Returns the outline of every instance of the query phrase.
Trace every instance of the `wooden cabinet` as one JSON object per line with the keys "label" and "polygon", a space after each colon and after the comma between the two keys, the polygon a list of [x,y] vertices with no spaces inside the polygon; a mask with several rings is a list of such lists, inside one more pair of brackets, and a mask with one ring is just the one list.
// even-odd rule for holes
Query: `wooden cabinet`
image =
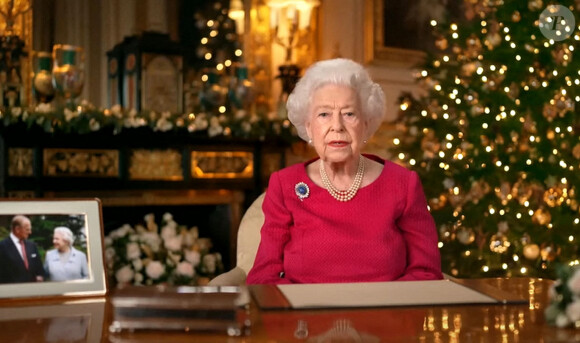
{"label": "wooden cabinet", "polygon": [[229,216],[222,221],[229,221],[229,244],[227,251],[222,252],[225,261],[229,260],[234,265],[238,225],[244,210],[266,187],[270,173],[284,166],[286,145],[278,142],[240,139],[224,137],[211,139],[186,132],[155,132],[148,128],[126,129],[119,133],[103,130],[87,134],[47,133],[39,129],[13,125],[0,129],[0,197],[15,198],[56,198],[98,197],[103,202],[105,223],[107,223],[107,207],[228,205]]}

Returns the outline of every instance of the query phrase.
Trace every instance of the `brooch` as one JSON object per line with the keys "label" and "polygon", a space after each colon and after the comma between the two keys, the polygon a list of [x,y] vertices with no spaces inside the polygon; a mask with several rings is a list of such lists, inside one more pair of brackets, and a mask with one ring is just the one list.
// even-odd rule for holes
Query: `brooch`
{"label": "brooch", "polygon": [[295,192],[298,197],[301,201],[309,196],[310,191],[308,186],[307,184],[303,182],[300,182],[295,185]]}

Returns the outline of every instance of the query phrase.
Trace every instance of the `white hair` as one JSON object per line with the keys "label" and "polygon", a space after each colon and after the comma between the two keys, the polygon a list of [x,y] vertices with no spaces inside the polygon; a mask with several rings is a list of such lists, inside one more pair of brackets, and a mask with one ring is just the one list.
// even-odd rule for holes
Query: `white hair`
{"label": "white hair", "polygon": [[298,135],[307,142],[309,138],[306,129],[306,123],[309,119],[309,109],[312,99],[312,94],[318,89],[329,84],[339,85],[351,87],[358,95],[361,105],[362,115],[367,124],[367,129],[364,136],[367,140],[379,127],[383,119],[386,108],[386,101],[384,93],[380,85],[372,81],[368,73],[363,66],[349,59],[339,58],[316,62],[308,68],[288,98],[287,104],[288,118],[296,128]]}
{"label": "white hair", "polygon": [[61,227],[56,227],[54,230],[55,235],[57,232],[61,234],[63,238],[63,240],[68,241],[71,247],[74,241],[74,236],[72,232],[69,228],[63,226]]}

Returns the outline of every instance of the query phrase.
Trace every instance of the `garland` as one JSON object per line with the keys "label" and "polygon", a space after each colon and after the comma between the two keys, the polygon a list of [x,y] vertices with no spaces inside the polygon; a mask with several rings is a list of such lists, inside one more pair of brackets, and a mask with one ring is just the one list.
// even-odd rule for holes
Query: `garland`
{"label": "garland", "polygon": [[125,129],[147,127],[154,131],[163,132],[187,132],[201,136],[205,136],[209,139],[216,137],[226,137],[264,140],[274,137],[289,142],[299,141],[296,131],[288,119],[270,118],[242,110],[232,113],[226,113],[217,115],[205,112],[184,114],[178,114],[166,112],[143,111],[139,112],[133,109],[128,110],[116,105],[109,109],[100,109],[83,100],[77,107],[63,107],[57,108],[50,104],[40,104],[34,108],[18,107],[0,108],[0,126],[6,128],[16,125],[24,125],[29,129],[37,127],[48,133],[69,133],[84,134],[106,130],[111,130],[115,134],[119,134]]}

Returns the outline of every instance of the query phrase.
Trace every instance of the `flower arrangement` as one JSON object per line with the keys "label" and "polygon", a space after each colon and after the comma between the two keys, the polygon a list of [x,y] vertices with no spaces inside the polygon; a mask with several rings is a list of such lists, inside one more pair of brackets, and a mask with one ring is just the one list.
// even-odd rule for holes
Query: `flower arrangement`
{"label": "flower arrangement", "polygon": [[562,328],[572,326],[580,329],[580,266],[576,265],[563,265],[556,268],[558,277],[549,290],[549,298],[550,302],[548,306],[545,310],[546,321],[550,324]]}
{"label": "flower arrangement", "polygon": [[177,224],[170,213],[164,213],[161,228],[155,221],[154,214],[147,214],[144,218],[144,224],[139,224],[134,227],[126,224],[110,232],[105,238],[105,261],[110,283],[114,285],[128,284],[141,285],[167,284],[172,285],[202,285],[206,283],[214,276],[224,271],[220,253],[210,253],[212,245],[211,240],[207,238],[200,238],[197,226],[189,228]]}
{"label": "flower arrangement", "polygon": [[156,132],[166,132],[181,131],[208,137],[227,137],[257,139],[263,140],[269,137],[275,137],[290,142],[297,141],[298,137],[295,130],[288,120],[270,116],[263,116],[243,110],[238,110],[234,113],[216,113],[209,111],[202,111],[194,113],[178,113],[147,111],[139,112],[133,109],[124,109],[119,104],[107,109],[100,109],[86,101],[81,101],[77,107],[56,107],[50,103],[42,103],[33,108],[21,107],[15,107],[0,109],[0,124],[5,127],[17,124],[23,124],[27,127],[38,127],[47,133],[59,132],[84,134],[111,128],[116,135],[126,129],[147,127]]}

